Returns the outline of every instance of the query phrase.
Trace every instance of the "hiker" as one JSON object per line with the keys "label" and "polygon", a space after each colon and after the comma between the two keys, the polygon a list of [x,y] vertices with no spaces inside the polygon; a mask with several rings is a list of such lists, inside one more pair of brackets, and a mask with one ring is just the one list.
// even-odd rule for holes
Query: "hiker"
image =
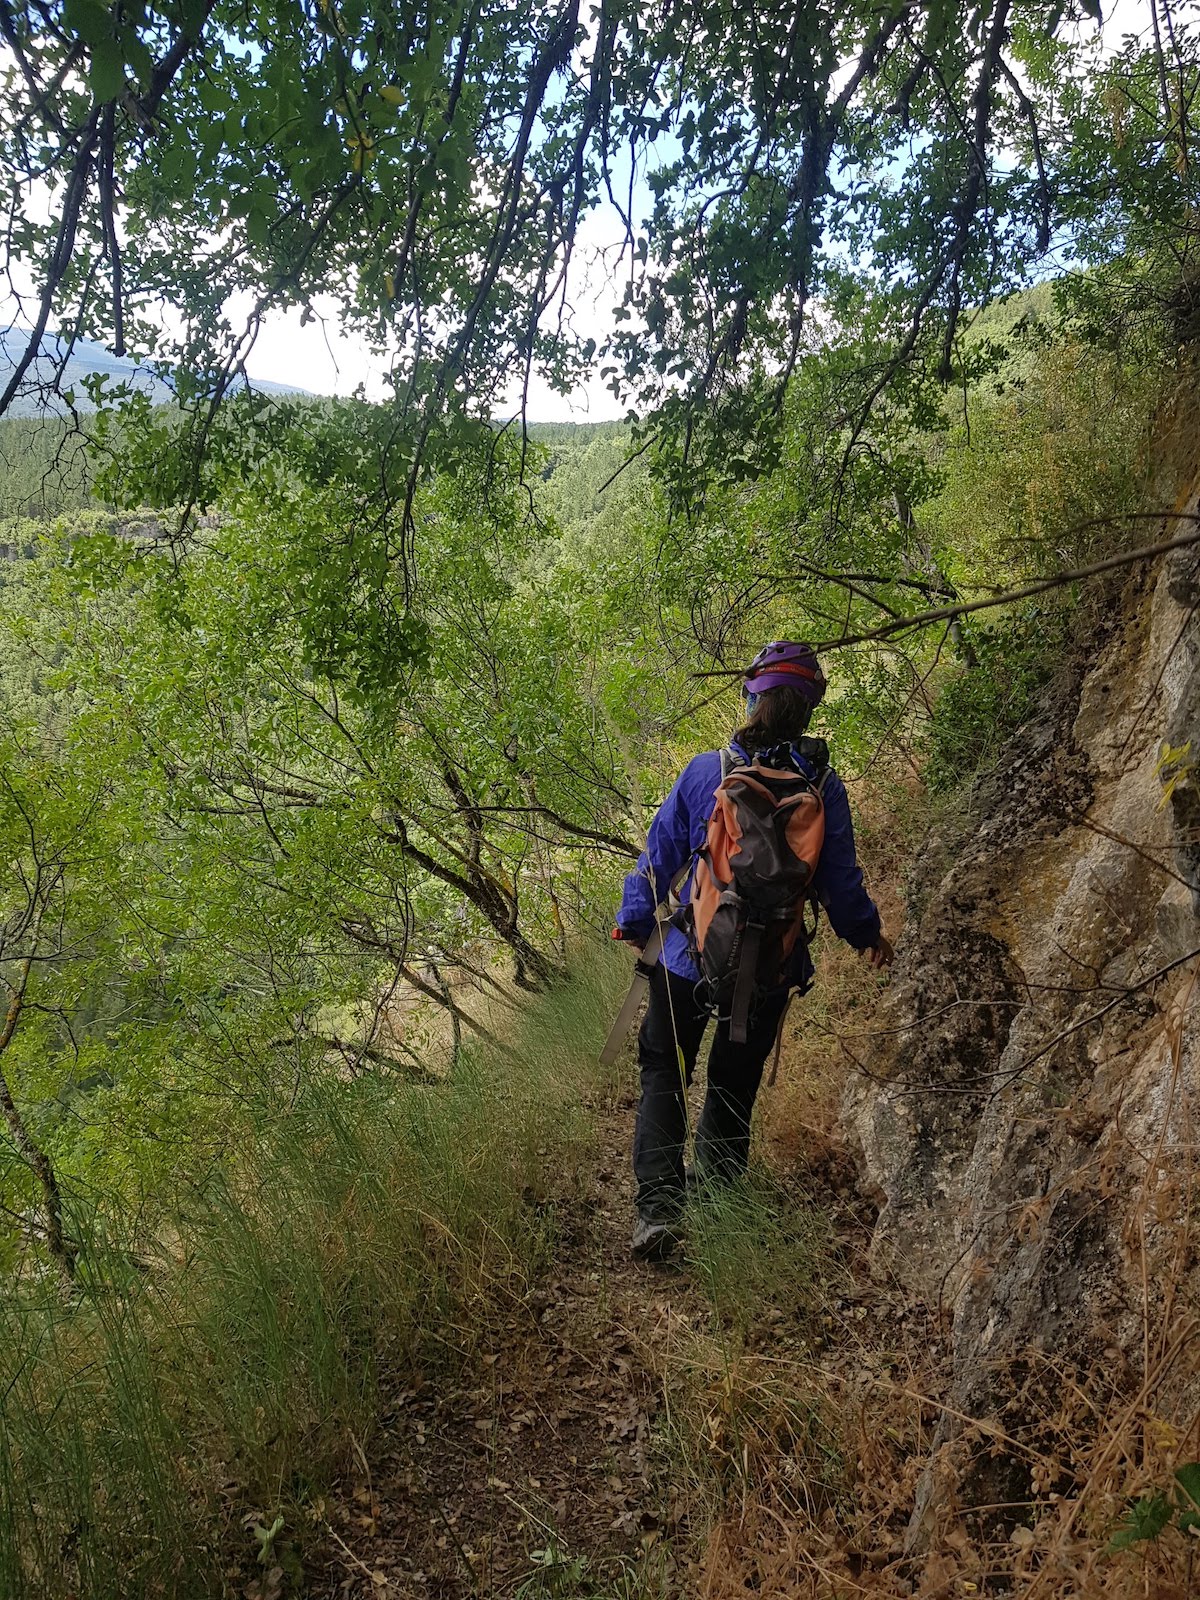
{"label": "hiker", "polygon": [[[767,644],[744,674],[745,719],[727,748],[697,754],[686,766],[650,824],[645,851],[628,877],[613,936],[642,953],[655,933],[659,908],[669,898],[679,906],[662,935],[661,957],[638,968],[648,980],[649,1000],[637,1041],[641,1083],[633,1156],[637,1188],[633,1254],[641,1259],[663,1259],[676,1245],[687,1188],[732,1179],[746,1171],[753,1103],[792,991],[807,991],[815,975],[802,922],[806,905],[822,905],[835,932],[879,969],[890,965],[894,956],[858,865],[845,786],[830,766],[826,741],[806,736],[812,712],[824,696],[826,680],[810,645],[786,641]],[[720,898],[730,864],[741,852],[743,873],[755,850],[774,874],[776,917],[751,935],[746,923],[764,921],[759,912]],[[682,1078],[690,1082],[705,1027],[715,1010],[717,1024],[708,1059],[706,1098],[695,1136],[695,1172],[684,1172],[687,1111]],[[753,817],[717,804],[718,786],[729,799],[766,806],[766,829],[756,833]],[[774,817],[787,825],[782,855]],[[716,808],[717,851],[708,826]],[[806,868],[792,846],[814,858]],[[707,937],[698,936],[697,927],[708,916]],[[721,970],[727,956],[739,972]]]}

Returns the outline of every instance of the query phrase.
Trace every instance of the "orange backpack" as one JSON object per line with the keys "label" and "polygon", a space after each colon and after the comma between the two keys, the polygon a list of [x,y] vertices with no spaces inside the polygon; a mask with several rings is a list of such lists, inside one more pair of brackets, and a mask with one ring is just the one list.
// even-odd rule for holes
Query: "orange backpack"
{"label": "orange backpack", "polygon": [[705,841],[698,854],[689,903],[681,909],[678,919],[720,1017],[728,1016],[732,1042],[745,1042],[751,1009],[759,994],[786,985],[789,959],[799,940],[806,937],[804,918],[824,838],[825,821],[822,790],[829,767],[821,764],[815,783],[793,765],[782,767],[764,764],[761,755],[748,762],[726,750]]}

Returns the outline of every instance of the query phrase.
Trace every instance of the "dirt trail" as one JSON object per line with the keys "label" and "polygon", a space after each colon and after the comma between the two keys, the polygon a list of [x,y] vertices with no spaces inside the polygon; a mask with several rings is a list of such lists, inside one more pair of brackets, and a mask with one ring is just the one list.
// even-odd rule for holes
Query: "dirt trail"
{"label": "dirt trail", "polygon": [[[681,1426],[701,1474],[750,1471],[726,1422],[729,1345],[722,1340],[710,1297],[689,1264],[647,1265],[630,1259],[633,1183],[630,1162],[637,1074],[630,1063],[621,1082],[589,1101],[590,1138],[571,1192],[547,1213],[549,1266],[534,1287],[497,1310],[493,1285],[450,1352],[457,1385],[441,1370],[397,1393],[353,1471],[326,1496],[326,1537],[310,1559],[307,1593],[327,1600],[668,1600],[709,1591],[711,1574],[703,1564],[714,1502],[679,1464],[670,1396],[698,1383],[713,1406],[703,1420],[718,1433],[700,1440],[694,1415]],[[818,955],[819,998],[792,1008],[778,1083],[758,1096],[754,1157],[794,1195],[798,1215],[818,1209],[832,1226],[822,1270],[828,1274],[818,1311],[784,1276],[756,1285],[754,1318],[734,1342],[749,1359],[786,1357],[861,1362],[894,1311],[863,1271],[875,1210],[858,1192],[856,1169],[835,1125],[844,1072],[824,1032],[837,1018],[860,1031],[868,1025],[879,983],[866,982],[851,953],[831,941]],[[884,912],[895,929],[903,918],[891,895]],[[702,1104],[703,1082],[690,1091],[693,1119]],[[720,1566],[730,1564],[726,1537]]]}
{"label": "dirt trail", "polygon": [[[628,1156],[633,1113],[629,1097],[618,1108],[595,1110],[595,1137],[581,1198],[558,1207],[553,1261],[543,1280],[485,1329],[463,1387],[432,1381],[397,1394],[366,1460],[332,1495],[326,1569],[314,1592],[347,1597],[435,1597],[671,1593],[667,1548],[680,1528],[670,1486],[656,1477],[650,1434],[662,1423],[663,1386],[658,1375],[689,1321],[707,1316],[707,1304],[684,1269],[635,1263],[628,1254],[633,1192]],[[658,1575],[647,1589],[648,1567]]]}

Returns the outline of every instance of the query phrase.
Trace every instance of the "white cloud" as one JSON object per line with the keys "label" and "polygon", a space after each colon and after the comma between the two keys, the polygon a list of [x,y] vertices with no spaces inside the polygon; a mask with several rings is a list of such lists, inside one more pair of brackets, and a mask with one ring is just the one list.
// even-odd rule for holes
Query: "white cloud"
{"label": "white cloud", "polygon": [[303,325],[299,308],[267,313],[245,365],[251,378],[286,384],[324,395],[350,396],[361,386],[370,399],[383,397],[385,368],[363,341],[342,331],[337,304],[333,299],[316,304],[316,317]]}

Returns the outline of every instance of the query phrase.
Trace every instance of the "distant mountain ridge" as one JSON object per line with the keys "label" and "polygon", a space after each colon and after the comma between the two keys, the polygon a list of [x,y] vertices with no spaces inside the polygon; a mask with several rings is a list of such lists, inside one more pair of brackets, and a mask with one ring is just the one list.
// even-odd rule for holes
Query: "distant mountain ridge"
{"label": "distant mountain ridge", "polygon": [[[59,387],[63,390],[75,389],[77,406],[82,410],[92,409],[83,388],[83,379],[100,373],[117,381],[126,381],[149,394],[155,403],[164,403],[172,399],[172,387],[143,365],[117,356],[93,341],[80,339],[75,342],[65,366]],[[49,391],[67,344],[58,334],[46,334],[16,398],[4,415],[14,418],[31,418],[61,415],[65,408]],[[5,386],[27,346],[29,330],[13,327],[0,331],[0,387]],[[268,393],[304,395],[310,392],[295,386],[253,379],[249,386]]]}

